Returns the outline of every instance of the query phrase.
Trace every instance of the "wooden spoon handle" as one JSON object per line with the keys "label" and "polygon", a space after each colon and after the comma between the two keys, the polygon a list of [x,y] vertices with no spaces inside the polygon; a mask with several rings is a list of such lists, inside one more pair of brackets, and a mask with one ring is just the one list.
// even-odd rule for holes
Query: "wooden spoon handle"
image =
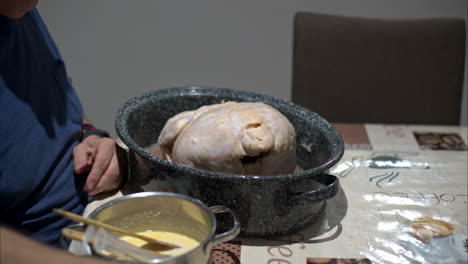
{"label": "wooden spoon handle", "polygon": [[138,238],[152,244],[157,244],[168,247],[173,248],[179,248],[179,246],[168,242],[162,241],[145,236],[112,226],[98,221],[80,216],[71,212],[66,211],[59,209],[53,209],[53,213],[54,212],[63,216],[69,219],[77,222],[81,222],[85,224],[94,226],[101,227],[109,231]]}
{"label": "wooden spoon handle", "polygon": [[[85,233],[82,231],[71,228],[63,228],[61,231],[62,234],[65,238],[73,240],[83,241]],[[159,253],[155,251],[152,251],[152,253],[160,257],[166,257],[166,255]],[[94,242],[93,240],[89,240],[88,242],[89,244],[93,244]]]}
{"label": "wooden spoon handle", "polygon": [[[85,234],[81,231],[70,228],[63,228],[61,232],[64,237],[68,239],[74,240],[83,241],[84,235]],[[91,240],[90,243],[92,242]]]}

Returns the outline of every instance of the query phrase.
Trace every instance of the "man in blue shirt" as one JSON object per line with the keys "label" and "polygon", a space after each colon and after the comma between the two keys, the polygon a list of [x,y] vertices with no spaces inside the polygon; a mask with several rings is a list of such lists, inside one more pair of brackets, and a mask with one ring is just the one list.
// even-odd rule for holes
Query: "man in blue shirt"
{"label": "man in blue shirt", "polygon": [[[18,249],[25,249],[22,245],[27,245],[32,257],[28,262],[37,263],[53,263],[55,254],[63,262],[63,253],[30,240],[16,232],[22,233],[34,240],[53,245],[58,243],[61,229],[71,223],[67,220],[53,213],[52,209],[57,208],[81,214],[88,201],[88,197],[113,191],[119,188],[126,175],[126,161],[124,151],[118,147],[114,140],[96,130],[84,120],[81,105],[67,77],[65,65],[56,47],[36,9],[37,0],[0,0],[0,207],[1,263],[21,263],[21,258],[17,253]],[[42,254],[34,255],[35,249]]]}

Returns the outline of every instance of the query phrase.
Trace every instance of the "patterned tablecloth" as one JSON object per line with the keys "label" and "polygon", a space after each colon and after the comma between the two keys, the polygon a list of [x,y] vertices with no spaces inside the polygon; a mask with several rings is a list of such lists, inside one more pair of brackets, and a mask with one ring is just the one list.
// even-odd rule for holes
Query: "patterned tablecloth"
{"label": "patterned tablecloth", "polygon": [[[340,177],[341,190],[338,195],[328,201],[325,213],[318,221],[300,232],[283,237],[268,238],[270,239],[238,237],[232,241],[215,246],[212,252],[212,264],[238,263],[247,264],[282,264],[293,263],[297,264],[330,263],[468,263],[468,206],[467,127],[437,126],[334,124],[345,141],[345,152],[341,161],[331,169],[329,173]],[[86,215],[103,202],[122,195],[119,193],[112,197],[90,203],[84,213]],[[72,244],[70,250],[77,252],[76,245]]]}

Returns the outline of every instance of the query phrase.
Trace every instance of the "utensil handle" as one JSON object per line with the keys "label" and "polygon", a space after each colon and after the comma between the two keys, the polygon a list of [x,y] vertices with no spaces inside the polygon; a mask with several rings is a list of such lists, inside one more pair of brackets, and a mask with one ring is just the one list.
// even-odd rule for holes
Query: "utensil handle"
{"label": "utensil handle", "polygon": [[234,223],[232,228],[229,230],[220,234],[215,235],[214,238],[209,241],[205,246],[204,250],[206,254],[210,254],[210,252],[213,246],[220,243],[226,242],[236,237],[240,232],[240,223],[238,219],[235,215],[232,210],[224,206],[220,205],[216,205],[209,208],[214,214],[225,213],[227,213],[226,212],[230,214],[232,218]]}
{"label": "utensil handle", "polygon": [[64,228],[61,230],[62,236],[68,239],[82,241],[84,237],[84,232],[82,231],[71,228]]}
{"label": "utensil handle", "polygon": [[81,222],[88,225],[92,225],[97,227],[101,227],[109,231],[138,238],[144,241],[157,244],[161,244],[161,245],[173,248],[179,248],[180,246],[170,243],[158,240],[125,230],[106,224],[98,221],[83,217],[79,215],[66,211],[59,209],[53,209],[53,213],[54,212],[74,221]]}
{"label": "utensil handle", "polygon": [[327,174],[320,174],[315,176],[314,176],[313,180],[324,185],[325,186],[305,192],[293,194],[305,199],[314,202],[319,202],[330,199],[336,195],[340,191],[339,179],[335,176]]}
{"label": "utensil handle", "polygon": [[138,235],[132,233],[101,222],[87,218],[81,216],[70,212],[59,209],[53,209],[54,212],[63,216],[69,219],[77,222],[81,222],[88,225],[91,225],[104,228],[108,230],[109,231],[119,233],[125,235],[133,235],[131,236]]}

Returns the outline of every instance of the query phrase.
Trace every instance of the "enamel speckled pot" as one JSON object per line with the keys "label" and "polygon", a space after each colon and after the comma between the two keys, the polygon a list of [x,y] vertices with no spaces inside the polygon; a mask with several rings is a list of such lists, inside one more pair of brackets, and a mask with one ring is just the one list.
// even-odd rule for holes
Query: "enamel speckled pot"
{"label": "enamel speckled pot", "polygon": [[[130,177],[128,183],[136,191],[167,191],[185,194],[196,198],[209,205],[223,205],[232,209],[241,223],[241,235],[259,237],[290,234],[299,230],[312,223],[323,212],[327,200],[335,196],[339,190],[339,182],[337,177],[325,173],[340,160],[344,151],[344,145],[341,136],[325,119],[313,112],[288,101],[270,96],[243,91],[221,88],[191,87],[177,87],[153,91],[130,100],[119,109],[116,119],[116,129],[120,138],[129,148]],[[219,173],[187,167],[163,160],[149,153],[145,149],[155,143],[166,121],[179,112],[195,109],[203,105],[219,103],[223,101],[262,102],[271,105],[284,114],[294,126],[296,131],[298,165],[303,171],[291,174],[268,176],[243,175]]]}

